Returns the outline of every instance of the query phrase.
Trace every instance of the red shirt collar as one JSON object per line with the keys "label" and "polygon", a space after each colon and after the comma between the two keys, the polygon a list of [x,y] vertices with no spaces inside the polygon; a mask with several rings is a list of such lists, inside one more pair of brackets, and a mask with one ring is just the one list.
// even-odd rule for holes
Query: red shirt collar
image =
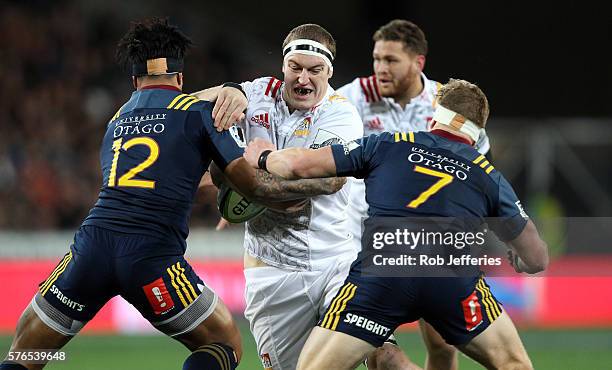
{"label": "red shirt collar", "polygon": [[430,131],[431,133],[441,137],[443,137],[452,141],[460,142],[472,146],[472,141],[468,140],[464,138],[453,134],[444,130],[439,129],[435,129]]}
{"label": "red shirt collar", "polygon": [[140,88],[142,89],[140,90],[151,89],[160,89],[171,90],[180,92],[182,91],[178,88],[174,86],[168,85],[148,85]]}

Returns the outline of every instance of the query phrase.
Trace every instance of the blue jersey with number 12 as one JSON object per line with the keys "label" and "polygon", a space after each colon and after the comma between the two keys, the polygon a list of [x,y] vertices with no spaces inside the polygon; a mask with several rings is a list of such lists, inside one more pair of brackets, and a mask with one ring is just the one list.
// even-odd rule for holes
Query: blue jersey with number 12
{"label": "blue jersey with number 12", "polygon": [[220,133],[214,129],[211,115],[212,104],[165,86],[135,91],[130,99],[109,122],[100,151],[100,159],[103,177],[103,183],[98,200],[83,224],[96,226],[120,232],[153,235],[163,238],[186,238],[188,233],[188,223],[195,194],[202,176],[212,160],[223,170],[231,161],[242,156],[242,139],[239,132],[231,130]]}

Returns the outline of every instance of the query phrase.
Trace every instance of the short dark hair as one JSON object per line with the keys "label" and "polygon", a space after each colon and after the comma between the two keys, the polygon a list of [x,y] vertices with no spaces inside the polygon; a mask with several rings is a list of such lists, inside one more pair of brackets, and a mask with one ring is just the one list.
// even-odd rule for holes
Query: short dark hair
{"label": "short dark hair", "polygon": [[464,80],[454,79],[450,79],[448,83],[442,86],[438,94],[438,104],[459,114],[472,121],[481,127],[485,127],[489,114],[489,105],[487,97],[481,89],[476,85]]}
{"label": "short dark hair", "polygon": [[386,24],[381,27],[374,33],[373,38],[374,41],[398,41],[403,42],[406,48],[415,53],[421,55],[427,55],[428,49],[428,44],[424,32],[415,24],[406,20],[395,19]]}
{"label": "short dark hair", "polygon": [[292,41],[299,39],[306,39],[315,41],[326,46],[332,54],[334,59],[336,55],[336,42],[330,33],[320,25],[314,24],[305,24],[298,26],[291,30],[286,37],[282,45],[283,49]]}
{"label": "short dark hair", "polygon": [[193,42],[176,26],[170,25],[167,18],[153,17],[153,18],[132,22],[129,30],[121,39],[118,44],[116,52],[116,58],[120,65],[124,67],[131,67],[132,64],[145,62],[150,59],[163,58],[170,58],[183,59]]}

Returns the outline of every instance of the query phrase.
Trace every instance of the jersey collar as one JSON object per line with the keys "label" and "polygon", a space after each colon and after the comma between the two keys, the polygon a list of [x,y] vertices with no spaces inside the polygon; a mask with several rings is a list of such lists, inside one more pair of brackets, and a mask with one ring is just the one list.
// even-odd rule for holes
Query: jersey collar
{"label": "jersey collar", "polygon": [[161,85],[148,85],[144,87],[141,87],[140,90],[153,89],[160,89],[176,91],[180,92],[182,91],[178,88],[174,86],[169,85],[165,85],[159,84]]}
{"label": "jersey collar", "polygon": [[460,137],[449,132],[443,130],[437,129],[435,129],[430,131],[432,134],[445,138],[449,140],[466,144],[470,146],[473,146],[472,142],[462,137]]}

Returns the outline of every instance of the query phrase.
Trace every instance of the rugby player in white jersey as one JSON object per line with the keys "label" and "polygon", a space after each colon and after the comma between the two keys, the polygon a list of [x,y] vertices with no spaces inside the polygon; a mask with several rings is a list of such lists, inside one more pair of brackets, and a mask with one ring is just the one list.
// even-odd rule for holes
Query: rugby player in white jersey
{"label": "rugby player in white jersey", "polygon": [[[249,322],[264,369],[294,370],[303,344],[343,282],[358,251],[349,228],[348,211],[349,188],[344,179],[326,180],[308,184],[303,193],[309,197],[298,212],[283,212],[269,209],[262,215],[246,223],[244,263],[246,284],[246,316]],[[336,47],[333,37],[319,25],[307,24],[296,27],[290,32],[283,43],[283,81],[268,76],[241,84],[249,102],[242,125],[248,142],[257,137],[270,141],[279,149],[290,147],[316,148],[336,143],[347,142],[363,136],[363,124],[354,106],[334,92],[327,82],[333,73],[333,62]],[[259,171],[262,181],[274,181],[266,171]]]}
{"label": "rugby player in white jersey", "polygon": [[[245,268],[247,305],[245,316],[249,319],[263,365],[267,369],[294,369],[302,347],[308,335],[338,290],[360,248],[349,229],[348,211],[349,185],[342,187],[344,180],[321,179],[317,182],[294,184],[275,177],[264,171],[258,171],[260,183],[276,183],[279,192],[301,193],[309,197],[300,211],[286,213],[270,210],[258,218],[247,223],[245,239]],[[336,143],[347,142],[363,134],[363,124],[354,107],[332,89],[327,82],[333,73],[333,61],[336,49],[333,37],[319,25],[305,24],[292,30],[283,43],[283,66],[284,82],[269,76],[241,84],[249,101],[242,124],[248,141],[257,137],[270,141],[279,149],[291,147],[318,148]],[[236,118],[239,114],[232,102],[220,100],[215,108],[232,113]],[[218,87],[199,92],[210,99],[214,99]],[[405,356],[398,366],[412,365]]]}
{"label": "rugby player in white jersey", "polygon": [[[357,78],[350,83],[338,89],[338,92],[355,105],[363,121],[365,135],[390,132],[423,131],[427,130],[435,109],[437,93],[441,84],[427,78],[423,72],[428,48],[427,40],[422,30],[414,23],[404,20],[393,20],[377,30],[374,35],[373,64],[374,76]],[[456,349],[445,343],[441,336],[428,324],[421,320],[419,324],[428,353],[425,368],[432,370],[454,370],[458,368]],[[361,239],[361,220],[367,216],[368,205],[365,200],[365,187],[362,180],[352,180],[350,208],[349,214],[352,220],[352,229],[356,238]],[[381,361],[402,362],[403,354],[398,348],[385,344],[384,349],[378,349],[378,361],[368,360],[370,369],[387,369]],[[486,156],[490,149],[488,137],[483,133],[476,144],[476,149]]]}
{"label": "rugby player in white jersey", "polygon": [[[309,197],[304,207],[297,212],[286,213],[269,210],[261,216],[247,223],[245,238],[246,317],[249,321],[264,368],[278,370],[295,369],[300,352],[310,332],[341,285],[357,252],[348,227],[347,211],[350,183],[334,194]],[[334,92],[328,82],[333,72],[332,62],[335,55],[335,41],[327,31],[318,25],[306,24],[293,28],[283,42],[283,82],[269,76],[241,84],[249,100],[245,121],[247,141],[259,137],[270,141],[279,149],[291,147],[316,148],[340,142],[348,142],[363,134],[361,121],[354,107]],[[338,184],[320,182],[322,188],[330,187],[330,194]]]}

